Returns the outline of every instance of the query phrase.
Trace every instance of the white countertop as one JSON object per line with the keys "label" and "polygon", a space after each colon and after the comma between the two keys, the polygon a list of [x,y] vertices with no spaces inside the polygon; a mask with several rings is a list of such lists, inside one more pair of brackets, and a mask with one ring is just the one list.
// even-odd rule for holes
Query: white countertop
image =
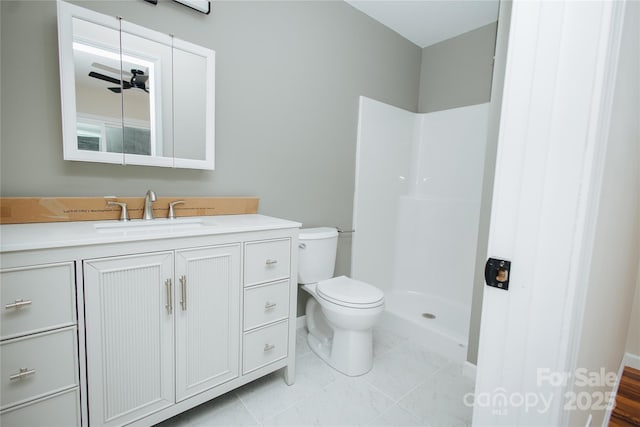
{"label": "white countertop", "polygon": [[38,249],[56,248],[124,242],[141,241],[159,239],[210,235],[292,228],[299,228],[302,224],[297,222],[256,214],[244,214],[242,215],[232,215],[185,217],[174,220],[159,219],[151,220],[133,220],[129,222],[113,221],[89,221],[25,224],[0,225],[0,252],[9,252]]}

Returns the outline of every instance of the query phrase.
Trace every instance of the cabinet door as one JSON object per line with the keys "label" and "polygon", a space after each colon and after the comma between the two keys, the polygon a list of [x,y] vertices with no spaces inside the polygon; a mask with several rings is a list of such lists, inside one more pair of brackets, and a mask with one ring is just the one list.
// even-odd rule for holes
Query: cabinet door
{"label": "cabinet door", "polygon": [[91,425],[120,425],[174,404],[174,356],[172,299],[173,257],[172,251],[157,253],[90,260],[84,261],[84,278],[89,411]]}
{"label": "cabinet door", "polygon": [[240,303],[240,244],[176,251],[176,400],[180,401],[238,376],[239,371]]}

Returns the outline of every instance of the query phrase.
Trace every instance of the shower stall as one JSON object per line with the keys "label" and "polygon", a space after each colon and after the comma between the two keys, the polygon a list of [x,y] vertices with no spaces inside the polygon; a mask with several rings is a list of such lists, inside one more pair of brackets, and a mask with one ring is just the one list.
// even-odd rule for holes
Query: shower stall
{"label": "shower stall", "polygon": [[487,135],[488,103],[425,114],[416,114],[361,96],[359,116],[354,207],[354,234],[352,252],[352,277],[373,284],[385,292],[386,308],[382,323],[456,360],[466,360],[482,186],[484,155]]}

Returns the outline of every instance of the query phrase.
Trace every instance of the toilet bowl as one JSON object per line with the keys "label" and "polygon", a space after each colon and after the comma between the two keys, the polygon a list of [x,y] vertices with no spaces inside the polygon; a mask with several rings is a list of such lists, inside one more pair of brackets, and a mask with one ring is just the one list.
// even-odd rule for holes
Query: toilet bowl
{"label": "toilet bowl", "polygon": [[364,374],[372,368],[373,359],[372,348],[372,328],[384,310],[384,293],[370,284],[343,276],[332,278],[334,269],[338,234],[336,228],[323,228],[304,229],[300,231],[299,282],[303,289],[311,295],[306,306],[306,316],[308,332],[307,340],[312,351],[333,368],[349,376],[356,376]]}

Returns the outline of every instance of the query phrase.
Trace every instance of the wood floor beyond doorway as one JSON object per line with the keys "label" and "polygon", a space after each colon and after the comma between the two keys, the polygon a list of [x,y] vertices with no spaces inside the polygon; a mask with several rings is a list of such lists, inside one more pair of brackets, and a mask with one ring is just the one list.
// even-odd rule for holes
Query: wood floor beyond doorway
{"label": "wood floor beyond doorway", "polygon": [[616,397],[615,407],[611,416],[609,427],[619,427],[640,426],[640,370],[625,366]]}

